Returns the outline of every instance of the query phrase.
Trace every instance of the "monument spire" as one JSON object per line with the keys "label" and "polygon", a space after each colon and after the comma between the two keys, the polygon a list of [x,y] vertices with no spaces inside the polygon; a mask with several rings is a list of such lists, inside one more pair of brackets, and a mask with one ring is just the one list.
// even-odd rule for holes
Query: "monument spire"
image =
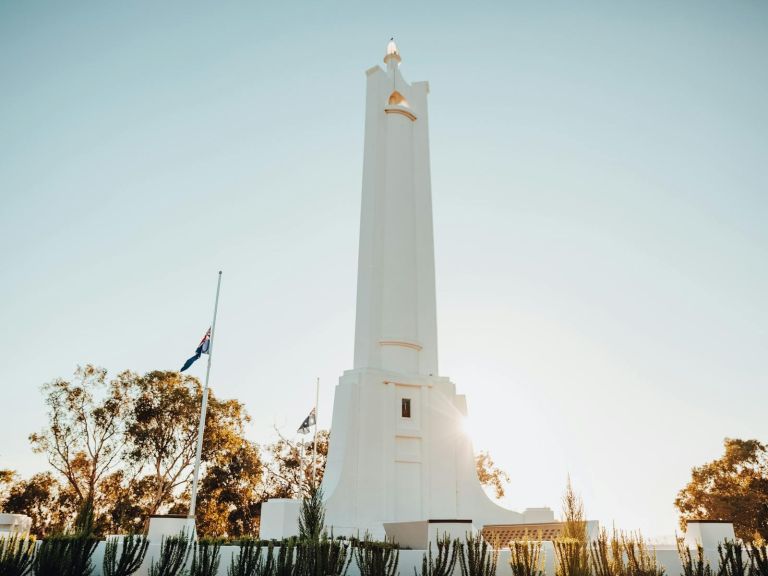
{"label": "monument spire", "polygon": [[401,61],[399,52],[393,36],[388,43],[386,50],[386,54],[384,58],[384,63],[388,65],[388,69],[396,68]]}
{"label": "monument spire", "polygon": [[[462,432],[467,402],[449,379],[438,374],[434,252],[428,128],[428,82],[407,82],[398,70],[401,59],[396,43],[390,40],[384,60],[387,70],[377,65],[367,71],[367,84],[354,367],[344,372],[335,391],[329,451],[322,484],[326,507],[326,525],[335,534],[357,535],[367,532],[383,539],[386,525],[439,518],[470,519],[478,525],[553,521],[552,511],[530,517],[499,507],[488,498],[478,480],[471,440]],[[269,502],[262,507],[261,538],[285,537],[287,501]]]}
{"label": "monument spire", "polygon": [[363,182],[358,270],[357,312],[354,368],[369,368],[427,376],[438,374],[434,257],[427,109],[428,84],[424,82],[409,83],[402,76],[398,66],[402,59],[393,38],[388,43],[384,60],[388,71],[376,67],[368,71]]}

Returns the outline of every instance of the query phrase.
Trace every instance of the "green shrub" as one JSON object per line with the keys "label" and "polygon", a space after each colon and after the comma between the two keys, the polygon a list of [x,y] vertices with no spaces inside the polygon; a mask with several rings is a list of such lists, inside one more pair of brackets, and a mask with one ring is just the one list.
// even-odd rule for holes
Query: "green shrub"
{"label": "green shrub", "polygon": [[290,538],[282,541],[279,548],[276,561],[271,572],[266,573],[262,576],[295,576],[295,556],[296,538]]}
{"label": "green shrub", "polygon": [[727,539],[720,543],[717,548],[719,557],[718,576],[748,576],[749,572],[749,562],[744,562],[744,547],[740,541],[734,541]]}
{"label": "green shrub", "polygon": [[479,535],[467,534],[465,542],[459,549],[459,564],[462,576],[495,576],[497,568],[498,551],[491,548],[490,544]]}
{"label": "green shrub", "polygon": [[632,536],[622,535],[621,540],[623,552],[626,557],[626,571],[622,572],[628,576],[665,576],[665,569],[659,566],[657,560],[656,555],[650,551],[647,544],[640,534]]}
{"label": "green shrub", "polygon": [[750,560],[750,576],[768,576],[768,548],[765,542],[759,543],[754,543],[746,549]]}
{"label": "green shrub", "polygon": [[382,543],[373,541],[366,535],[365,539],[360,541],[355,545],[354,552],[355,559],[361,576],[394,576],[398,573],[399,555],[399,551],[394,543],[386,542]]}
{"label": "green shrub", "polygon": [[192,545],[192,540],[184,530],[175,536],[163,537],[161,541],[160,556],[158,559],[152,559],[148,574],[150,576],[180,576],[186,565]]}
{"label": "green shrub", "polygon": [[415,576],[452,576],[458,557],[459,549],[461,545],[459,541],[451,539],[446,533],[443,537],[439,537],[436,542],[437,548],[437,557],[433,559],[432,550],[432,542],[429,543],[428,551],[423,555],[421,574],[414,568]]}
{"label": "green shrub", "polygon": [[94,569],[91,559],[98,543],[97,539],[78,534],[51,536],[42,541],[37,548],[33,561],[33,569],[35,576],[92,576]]}
{"label": "green shrub", "polygon": [[695,559],[690,550],[685,544],[683,538],[677,538],[677,547],[683,570],[682,576],[712,576],[712,571],[709,563],[705,560],[703,548],[701,544],[697,544],[697,551]]}
{"label": "green shrub", "polygon": [[555,557],[556,560],[555,567],[556,576],[591,576],[589,545],[585,542],[581,540],[573,538],[559,538],[554,541]]}
{"label": "green shrub", "polygon": [[299,535],[299,540],[309,540],[318,541],[324,528],[325,516],[325,508],[322,500],[323,494],[321,487],[311,487],[309,497],[302,500],[300,513],[298,521]]}
{"label": "green shrub", "polygon": [[262,556],[262,546],[260,541],[255,539],[244,539],[239,542],[239,550],[237,554],[233,556],[230,565],[227,570],[227,576],[265,576],[269,574],[271,567],[265,572],[264,568],[266,562],[271,562],[272,558],[273,545],[269,543],[268,553],[266,561]]}
{"label": "green shrub", "polygon": [[13,534],[9,536],[0,536],[0,576],[24,576],[30,572],[35,549],[35,539],[25,534]]}
{"label": "green shrub", "polygon": [[106,543],[102,570],[104,576],[129,576],[137,572],[143,563],[149,543],[145,536],[132,534],[122,538],[122,541],[116,538],[109,539]]}
{"label": "green shrub", "polygon": [[193,546],[193,557],[191,567],[185,576],[217,576],[220,558],[221,541],[217,540],[202,540]]}
{"label": "green shrub", "polygon": [[622,543],[616,531],[615,530],[610,538],[606,529],[601,529],[598,538],[589,543],[589,552],[592,571],[594,576],[626,576],[626,571]]}
{"label": "green shrub", "polygon": [[544,554],[541,541],[525,538],[524,540],[518,541],[513,541],[509,543],[510,553],[510,557],[509,561],[513,576],[545,576],[544,567]]}
{"label": "green shrub", "polygon": [[352,559],[349,544],[328,537],[324,535],[318,540],[301,540],[296,543],[295,576],[345,576]]}

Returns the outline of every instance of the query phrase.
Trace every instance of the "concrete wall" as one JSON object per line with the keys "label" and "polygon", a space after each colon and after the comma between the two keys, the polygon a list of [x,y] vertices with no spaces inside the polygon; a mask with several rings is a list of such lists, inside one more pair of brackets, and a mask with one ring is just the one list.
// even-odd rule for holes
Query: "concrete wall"
{"label": "concrete wall", "polygon": [[[671,546],[658,546],[656,550],[657,559],[661,565],[665,567],[668,576],[678,576],[682,573],[681,565],[676,549]],[[400,550],[399,569],[400,576],[413,576],[415,567],[420,572],[424,551],[418,550]],[[226,576],[228,568],[233,558],[239,551],[239,546],[224,546],[221,550],[221,561],[217,576]],[[509,550],[502,550],[499,554],[497,576],[513,576],[509,564]],[[159,555],[160,544],[150,544],[144,564],[135,576],[147,576],[152,558]],[[544,545],[545,567],[547,576],[554,576],[554,551],[551,543],[545,541]],[[93,576],[102,576],[101,566],[103,559],[105,543],[101,541],[93,557],[96,567]],[[718,557],[716,549],[709,548],[705,550],[706,556],[712,567],[716,570],[718,563]],[[361,576],[354,559],[346,576]],[[454,575],[461,576],[457,565]]]}

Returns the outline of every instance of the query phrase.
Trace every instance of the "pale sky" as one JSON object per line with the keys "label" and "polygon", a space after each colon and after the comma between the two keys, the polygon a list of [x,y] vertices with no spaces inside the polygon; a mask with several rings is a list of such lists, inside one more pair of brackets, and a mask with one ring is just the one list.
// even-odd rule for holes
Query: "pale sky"
{"label": "pale sky", "polygon": [[[89,362],[111,370],[179,369],[209,324],[217,269],[225,270],[211,386],[219,396],[241,399],[254,420],[248,434],[257,442],[271,441],[273,424],[291,434],[312,406],[315,376],[321,377],[320,426],[329,427],[334,383],[352,363],[366,69],[381,62],[389,36],[396,36],[406,79],[430,81],[430,119],[441,372],[467,394],[476,450],[487,449],[512,478],[505,504],[517,509],[547,505],[557,510],[567,473],[583,496],[589,517],[654,536],[676,530],[675,497],[693,467],[720,455],[724,436],[768,440],[768,65],[768,5],[764,2],[550,2],[544,3],[356,2],[1,2],[0,7],[0,238],[4,249],[0,287],[2,424],[0,464],[28,475],[45,468],[44,459],[31,453],[26,437],[46,423],[39,385]],[[203,362],[190,371],[202,377]]]}

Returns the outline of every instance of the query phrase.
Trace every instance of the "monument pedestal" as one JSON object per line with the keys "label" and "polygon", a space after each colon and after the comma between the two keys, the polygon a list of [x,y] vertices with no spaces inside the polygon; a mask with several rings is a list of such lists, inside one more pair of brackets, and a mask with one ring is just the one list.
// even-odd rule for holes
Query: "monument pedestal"
{"label": "monument pedestal", "polygon": [[298,521],[301,505],[301,501],[297,499],[290,499],[281,498],[277,499],[272,499],[262,504],[261,511],[259,534],[260,539],[265,540],[277,540],[298,535]]}
{"label": "monument pedestal", "polygon": [[164,537],[178,536],[182,532],[188,536],[192,536],[193,540],[197,540],[196,524],[194,518],[190,518],[185,515],[154,515],[150,517],[147,537],[151,544],[160,544]]}
{"label": "monument pedestal", "polygon": [[383,523],[387,540],[393,541],[401,548],[416,550],[428,550],[431,544],[434,554],[437,550],[437,540],[447,537],[453,540],[457,539],[464,541],[468,534],[474,535],[477,531],[470,520],[432,520],[409,522]]}

